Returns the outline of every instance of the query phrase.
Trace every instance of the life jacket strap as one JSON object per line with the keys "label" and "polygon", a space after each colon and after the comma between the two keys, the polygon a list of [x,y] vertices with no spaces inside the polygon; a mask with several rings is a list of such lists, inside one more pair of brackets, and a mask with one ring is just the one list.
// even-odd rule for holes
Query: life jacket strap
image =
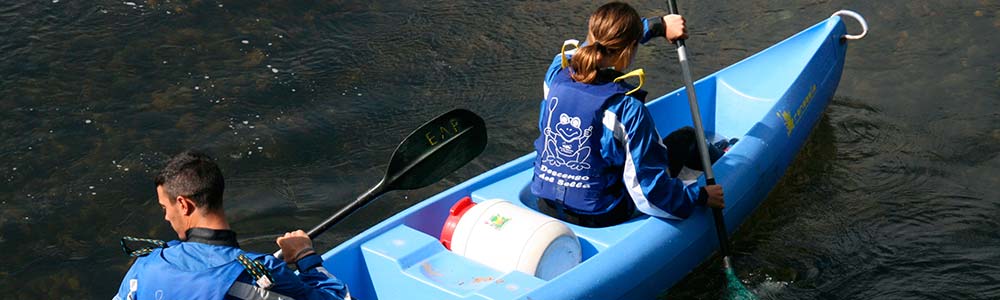
{"label": "life jacket strap", "polygon": [[643,69],[637,69],[618,77],[614,79],[614,82],[619,82],[631,77],[639,77],[639,84],[637,87],[626,93],[627,96],[641,89],[644,83],[644,79],[645,75]]}
{"label": "life jacket strap", "polygon": [[562,62],[560,67],[565,68],[569,65],[569,61],[566,54],[566,48],[571,45],[575,48],[573,49],[578,49],[579,47],[579,41],[575,39],[570,39],[565,41],[561,49],[561,56]]}
{"label": "life jacket strap", "polygon": [[[168,246],[166,242],[161,240],[131,237],[129,236],[125,236],[121,238],[120,243],[122,249],[125,254],[134,257],[143,256],[147,255],[153,251],[158,248],[165,248]],[[127,242],[138,242],[152,244],[153,246],[144,248],[134,249],[128,247]]]}
{"label": "life jacket strap", "polygon": [[235,281],[227,292],[227,295],[240,299],[249,300],[292,300],[293,298],[250,284],[238,281]]}
{"label": "life jacket strap", "polygon": [[258,286],[263,289],[268,289],[273,285],[274,281],[269,269],[268,271],[261,262],[251,259],[244,254],[240,254],[237,258],[237,260],[254,279]]}

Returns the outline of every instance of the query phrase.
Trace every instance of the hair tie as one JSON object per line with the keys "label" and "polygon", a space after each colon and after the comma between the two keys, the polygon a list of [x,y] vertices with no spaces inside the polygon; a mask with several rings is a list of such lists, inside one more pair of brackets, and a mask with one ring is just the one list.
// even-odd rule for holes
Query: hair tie
{"label": "hair tie", "polygon": [[607,53],[608,49],[605,45],[601,44],[599,41],[595,41],[593,44],[593,45],[597,51],[598,50],[600,53],[605,54]]}

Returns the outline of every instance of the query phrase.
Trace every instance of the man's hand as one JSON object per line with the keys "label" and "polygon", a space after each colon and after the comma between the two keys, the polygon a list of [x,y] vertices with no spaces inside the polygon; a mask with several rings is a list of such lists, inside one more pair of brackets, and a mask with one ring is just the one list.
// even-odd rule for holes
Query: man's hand
{"label": "man's hand", "polygon": [[705,205],[714,208],[720,208],[720,209],[725,207],[723,188],[719,185],[708,185],[703,187],[707,193],[708,197]]}
{"label": "man's hand", "polygon": [[316,253],[312,246],[312,241],[303,230],[299,230],[292,232],[287,232],[282,236],[277,238],[276,242],[282,251],[284,261],[289,264],[293,264],[303,257]]}
{"label": "man's hand", "polygon": [[663,23],[665,27],[665,38],[672,43],[679,39],[685,39],[688,37],[686,28],[685,23],[685,19],[681,15],[671,14],[663,17]]}

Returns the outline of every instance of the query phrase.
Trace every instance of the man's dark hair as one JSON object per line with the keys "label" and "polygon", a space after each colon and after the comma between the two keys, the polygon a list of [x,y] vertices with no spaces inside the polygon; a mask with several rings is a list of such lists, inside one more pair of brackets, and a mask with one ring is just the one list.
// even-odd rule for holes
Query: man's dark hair
{"label": "man's dark hair", "polygon": [[225,183],[224,178],[220,169],[210,156],[195,150],[187,150],[171,158],[166,165],[155,178],[155,186],[163,186],[172,203],[179,195],[192,199],[198,207],[205,207],[210,211],[219,211],[222,207],[222,201]]}

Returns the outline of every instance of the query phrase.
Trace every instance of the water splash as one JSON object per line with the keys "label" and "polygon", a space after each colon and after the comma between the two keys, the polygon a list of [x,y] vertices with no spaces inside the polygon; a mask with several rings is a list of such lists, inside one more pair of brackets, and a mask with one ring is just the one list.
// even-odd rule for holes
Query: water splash
{"label": "water splash", "polygon": [[740,280],[735,274],[732,268],[726,268],[725,271],[727,283],[727,293],[726,299],[731,300],[757,300],[758,298],[745,287]]}

